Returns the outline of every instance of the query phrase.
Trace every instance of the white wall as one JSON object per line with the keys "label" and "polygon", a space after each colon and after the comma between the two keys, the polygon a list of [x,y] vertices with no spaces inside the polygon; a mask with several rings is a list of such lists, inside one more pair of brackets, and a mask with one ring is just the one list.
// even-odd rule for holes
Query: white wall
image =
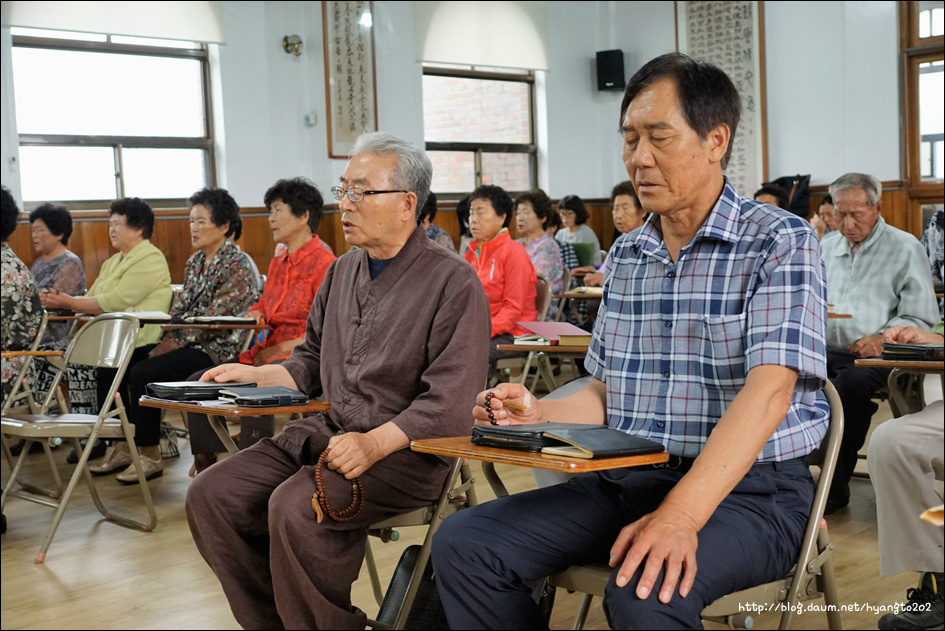
{"label": "white wall", "polygon": [[[850,169],[870,172],[883,179],[900,179],[898,48],[895,2],[821,2],[765,2],[769,170],[771,176],[811,172],[814,184],[827,182]],[[230,189],[241,206],[260,206],[265,190],[279,177],[309,176],[323,192],[337,181],[346,162],[328,159],[322,50],[321,2],[238,1],[224,1],[224,22],[227,44],[219,48],[217,116],[220,184]],[[543,82],[546,102],[541,115],[546,146],[540,182],[553,197],[574,193],[587,197],[606,197],[613,184],[627,177],[620,159],[620,139],[616,132],[621,93],[596,91],[594,64],[595,51],[616,48],[624,50],[626,78],[652,57],[676,49],[673,1],[547,3],[551,66]],[[422,71],[415,52],[412,2],[376,1],[375,6],[379,127],[422,145]],[[15,121],[11,101],[9,31],[4,28],[2,41],[3,112],[0,116],[0,147],[3,183],[17,192]],[[287,34],[299,34],[304,42],[301,58],[282,51],[281,40]],[[316,127],[304,126],[303,116],[314,110],[319,118]]]}
{"label": "white wall", "polygon": [[901,179],[900,101],[897,2],[885,1],[852,2],[820,1],[816,2],[765,2],[769,174],[771,178],[797,173],[812,174],[812,184],[827,184],[846,171],[870,172],[881,180]]}
{"label": "white wall", "polygon": [[[674,2],[662,1],[646,2],[608,2],[613,6],[612,17],[605,25],[613,32],[609,36],[613,44],[607,42],[604,48],[617,48],[624,51],[625,74],[628,81],[646,62],[660,55],[676,50]],[[608,158],[611,165],[610,182],[614,184],[627,179],[626,169],[621,159],[621,137],[617,132],[619,125],[619,113],[623,92],[614,94],[608,106],[605,119],[605,144],[608,150]],[[609,196],[609,187],[601,196]]]}
{"label": "white wall", "polygon": [[[327,198],[327,189],[338,181],[347,161],[328,158],[321,2],[228,2],[223,2],[227,44],[220,47],[220,71],[223,95],[224,134],[218,164],[221,186],[226,186],[241,205],[261,206],[265,190],[281,177],[306,176],[313,181]],[[379,128],[423,144],[422,102],[422,70],[414,55],[412,3],[406,2],[375,2],[375,33]],[[300,58],[285,53],[281,45],[283,36],[297,34],[304,40]],[[315,111],[318,123],[312,127],[304,125],[305,114]]]}

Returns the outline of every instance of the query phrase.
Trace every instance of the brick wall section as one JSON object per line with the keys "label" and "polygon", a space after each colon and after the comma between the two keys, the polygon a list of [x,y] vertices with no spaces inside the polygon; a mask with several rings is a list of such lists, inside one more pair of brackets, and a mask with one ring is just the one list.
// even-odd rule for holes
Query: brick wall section
{"label": "brick wall section", "polygon": [[[426,141],[530,143],[530,132],[528,90],[527,84],[515,82],[435,76],[425,76],[423,80],[425,137]],[[469,192],[475,187],[474,160],[472,153],[450,152],[431,152],[430,156],[434,166],[433,190],[439,193]],[[528,156],[524,154],[488,154],[483,157],[483,182],[500,185],[509,190],[518,191],[529,188]]]}

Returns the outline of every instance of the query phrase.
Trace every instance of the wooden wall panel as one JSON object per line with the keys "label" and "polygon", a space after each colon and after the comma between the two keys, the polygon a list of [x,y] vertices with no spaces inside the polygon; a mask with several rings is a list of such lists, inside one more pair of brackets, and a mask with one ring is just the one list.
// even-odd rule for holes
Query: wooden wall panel
{"label": "wooden wall panel", "polygon": [[[84,261],[89,286],[93,283],[103,263],[116,253],[108,237],[108,216],[106,212],[79,212],[74,213],[74,229],[68,247]],[[193,252],[189,230],[189,215],[186,209],[160,209],[155,211],[156,219],[152,243],[166,254],[173,283],[182,283],[186,261]],[[268,211],[264,208],[242,208],[241,213],[243,220],[243,235],[235,242],[253,258],[262,273],[266,273],[275,250],[268,221]],[[587,223],[598,235],[602,248],[607,251],[612,244],[614,227],[608,199],[590,199],[585,201],[590,217]],[[344,239],[341,223],[341,214],[334,205],[327,207],[317,234],[339,256],[351,249]],[[19,225],[10,239],[11,248],[30,267],[35,259],[30,233],[27,214],[23,214]],[[455,210],[455,202],[442,201],[434,223],[446,231],[458,247],[460,241],[459,222]],[[520,238],[513,217],[510,229],[513,238]]]}

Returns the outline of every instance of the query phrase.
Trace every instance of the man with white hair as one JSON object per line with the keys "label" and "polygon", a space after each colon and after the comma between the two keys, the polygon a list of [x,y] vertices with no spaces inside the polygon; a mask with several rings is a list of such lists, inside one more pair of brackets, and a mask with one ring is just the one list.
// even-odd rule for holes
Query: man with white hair
{"label": "man with white hair", "polygon": [[[217,575],[237,621],[245,628],[295,628],[364,629],[366,616],[350,603],[350,588],[361,567],[369,526],[393,515],[428,505],[438,498],[449,466],[445,460],[407,450],[410,440],[468,434],[473,423],[466,410],[485,380],[491,315],[482,286],[472,268],[457,255],[431,242],[416,220],[429,192],[433,166],[422,150],[390,134],[376,133],[360,137],[334,196],[340,203],[345,241],[358,248],[337,259],[329,269],[309,314],[305,339],[283,364],[258,367],[228,364],[206,372],[202,380],[257,382],[261,386],[284,385],[331,402],[331,411],[288,423],[280,436],[264,440],[207,469],[193,482],[187,497],[187,516],[197,547]],[[320,520],[313,509],[313,495],[317,489],[330,503]],[[363,502],[359,511],[343,511],[351,503],[354,483],[360,486]]]}
{"label": "man with white hair", "polygon": [[853,314],[851,319],[832,319],[828,321],[827,344],[828,375],[836,387],[843,403],[845,426],[838,462],[827,506],[828,513],[847,506],[850,496],[849,483],[857,461],[857,453],[864,443],[872,417],[879,406],[871,400],[886,381],[890,369],[855,367],[854,363],[857,358],[880,357],[883,349],[883,331],[894,326],[916,326],[927,332],[939,318],[929,267],[923,247],[914,236],[886,224],[881,215],[881,184],[875,176],[859,173],[847,173],[832,183],[829,190],[834,202],[834,213],[839,229],[827,235],[822,243],[827,279],[828,302],[837,313]]}

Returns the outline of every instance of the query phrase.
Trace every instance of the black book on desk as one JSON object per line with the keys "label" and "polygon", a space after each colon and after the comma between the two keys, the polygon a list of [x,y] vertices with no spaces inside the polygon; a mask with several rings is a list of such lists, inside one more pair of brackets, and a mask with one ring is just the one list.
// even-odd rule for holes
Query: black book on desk
{"label": "black book on desk", "polygon": [[180,381],[176,382],[153,382],[146,385],[146,394],[156,398],[178,401],[187,401],[210,400],[218,399],[222,390],[237,387],[256,387],[256,382],[223,383],[194,381]]}
{"label": "black book on desk", "polygon": [[884,342],[882,355],[882,359],[890,360],[919,361],[940,361],[945,360],[945,346],[941,343],[904,344]]}
{"label": "black book on desk", "polygon": [[547,423],[509,426],[474,426],[472,434],[471,443],[481,446],[551,454],[577,458],[603,458],[658,453],[665,451],[662,444],[603,425],[588,425],[573,423]]}
{"label": "black book on desk", "polygon": [[302,392],[282,386],[258,387],[244,387],[240,384],[231,384],[239,387],[220,390],[220,398],[240,406],[251,407],[279,407],[297,405],[303,405],[308,402],[308,397]]}

